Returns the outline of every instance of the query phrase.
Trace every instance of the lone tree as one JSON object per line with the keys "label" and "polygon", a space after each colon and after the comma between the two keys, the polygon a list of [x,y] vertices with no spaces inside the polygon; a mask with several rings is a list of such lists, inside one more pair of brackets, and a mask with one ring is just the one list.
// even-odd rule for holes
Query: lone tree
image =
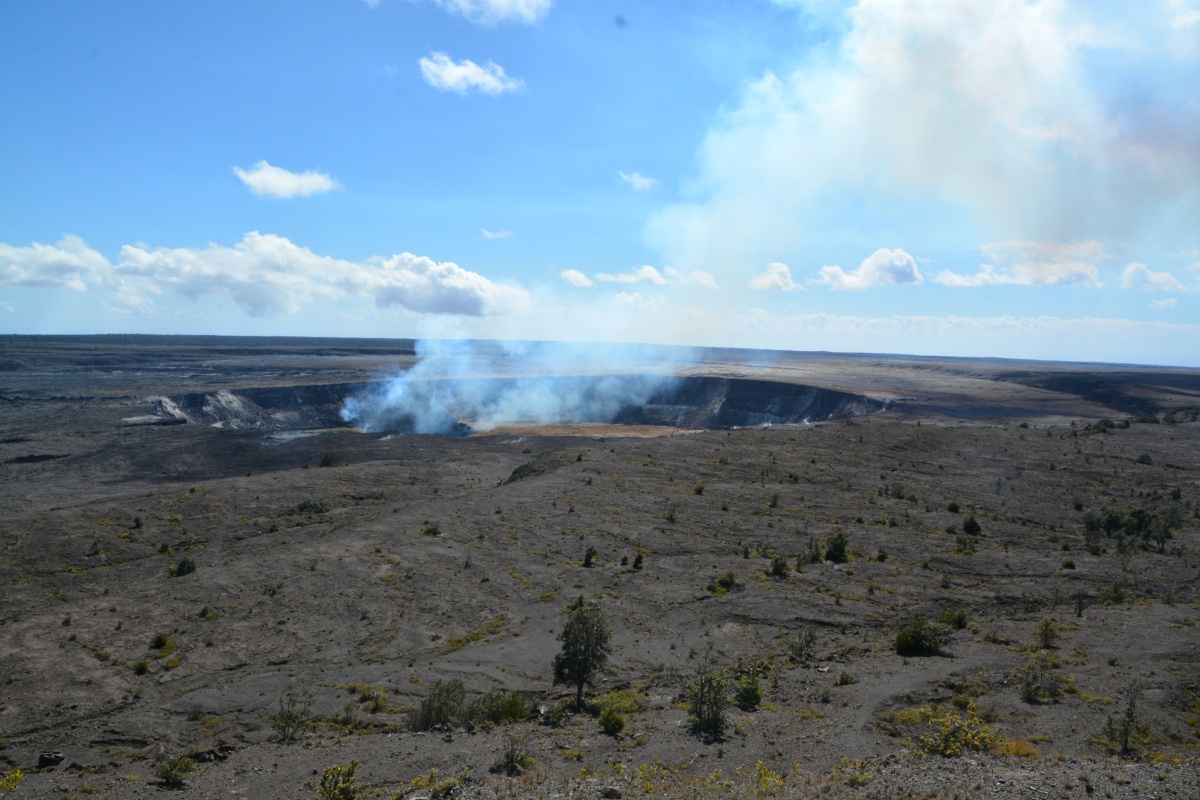
{"label": "lone tree", "polygon": [[583,605],[572,610],[564,629],[558,638],[563,642],[561,652],[555,656],[552,663],[555,684],[564,683],[576,685],[576,708],[583,708],[583,689],[604,666],[611,651],[611,629],[601,607],[593,605]]}

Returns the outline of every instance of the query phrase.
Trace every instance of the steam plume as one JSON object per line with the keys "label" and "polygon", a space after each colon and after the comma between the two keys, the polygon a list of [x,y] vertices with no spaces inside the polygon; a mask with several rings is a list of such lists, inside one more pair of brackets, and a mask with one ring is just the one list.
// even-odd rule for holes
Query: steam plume
{"label": "steam plume", "polygon": [[418,363],[374,389],[347,397],[340,412],[342,419],[370,432],[402,430],[426,434],[463,434],[508,423],[548,424],[578,422],[612,422],[625,407],[642,405],[657,392],[672,387],[678,380],[671,367],[692,359],[690,350],[641,346],[558,343],[487,342],[463,340],[419,340],[416,346]]}

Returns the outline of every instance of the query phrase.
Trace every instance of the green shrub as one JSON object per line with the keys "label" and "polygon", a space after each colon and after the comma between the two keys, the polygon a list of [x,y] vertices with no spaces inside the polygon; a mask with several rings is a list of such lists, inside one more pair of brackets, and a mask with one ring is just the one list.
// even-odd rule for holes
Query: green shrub
{"label": "green shrub", "polygon": [[785,645],[791,658],[797,662],[806,662],[812,659],[815,654],[817,639],[816,633],[809,627],[804,627],[787,637]]}
{"label": "green shrub", "polygon": [[529,736],[524,734],[510,734],[505,737],[505,744],[499,759],[491,765],[490,771],[494,773],[501,773],[511,776],[519,775],[526,770],[532,768],[536,763],[535,759],[529,754]]}
{"label": "green shrub", "polygon": [[967,517],[962,526],[964,533],[974,536],[980,534],[982,530],[981,526],[973,514]]}
{"label": "green shrub", "polygon": [[739,709],[746,712],[753,712],[758,708],[762,700],[763,694],[758,676],[752,673],[744,676],[736,683],[734,691],[734,700]]}
{"label": "green shrub", "polygon": [[895,641],[895,650],[899,656],[929,656],[939,654],[949,642],[954,630],[950,626],[939,622],[928,622],[924,616],[918,616],[913,622],[901,629]]}
{"label": "green shrub", "polygon": [[844,563],[848,560],[847,549],[847,541],[844,533],[838,531],[828,540],[825,553],[825,560],[834,563]]}
{"label": "green shrub", "polygon": [[593,546],[589,546],[586,551],[582,564],[583,567],[590,568],[593,566],[598,553],[596,548]]}
{"label": "green shrub", "polygon": [[465,718],[477,724],[503,725],[508,723],[524,721],[532,716],[534,708],[533,700],[524,693],[517,691],[509,692],[494,686],[486,693],[475,699],[466,709]]}
{"label": "green shrub", "polygon": [[1057,702],[1061,698],[1066,682],[1064,678],[1054,671],[1054,661],[1045,653],[1039,653],[1028,661],[1026,665],[1017,669],[1017,677],[1022,699],[1028,703],[1037,703],[1042,701]]}
{"label": "green shrub", "polygon": [[155,774],[163,785],[174,788],[183,786],[186,778],[197,771],[197,767],[193,759],[186,755],[180,754],[167,758],[156,767]]}
{"label": "green shrub", "polygon": [[851,685],[857,683],[858,679],[853,675],[846,671],[842,671],[835,680],[834,686],[842,686]]}
{"label": "green shrub", "polygon": [[693,678],[689,681],[686,691],[692,725],[699,732],[717,736],[723,733],[727,724],[726,713],[730,700],[732,682],[728,671],[715,665],[709,649],[700,663]]}
{"label": "green shrub", "polygon": [[324,770],[318,789],[318,800],[357,800],[361,796],[359,791],[355,774],[357,762],[352,760],[348,767],[337,764]]}
{"label": "green shrub", "polygon": [[614,708],[611,707],[604,710],[599,717],[599,724],[603,732],[611,736],[615,736],[621,733],[626,727],[626,722],[624,716]]}
{"label": "green shrub", "polygon": [[961,609],[943,612],[938,618],[938,622],[955,630],[962,630],[966,628],[967,624],[967,616],[965,611]]}
{"label": "green shrub", "polygon": [[1040,645],[1043,649],[1048,649],[1052,648],[1059,635],[1058,627],[1052,619],[1046,618],[1039,621],[1035,631]]}
{"label": "green shrub", "polygon": [[295,740],[300,733],[312,725],[310,710],[313,703],[313,699],[310,694],[297,692],[294,688],[290,688],[279,698],[279,709],[272,719],[272,724],[278,736],[280,742],[287,743]]}
{"label": "green shrub", "polygon": [[643,563],[643,555],[639,552],[635,557],[631,568],[635,571],[639,571],[642,567]]}
{"label": "green shrub", "polygon": [[722,596],[728,593],[738,586],[737,576],[734,572],[730,571],[713,579],[708,585],[707,590],[715,596]]}
{"label": "green shrub", "polygon": [[299,692],[290,687],[280,697],[280,708],[271,719],[271,726],[284,744],[290,741],[294,741],[298,735],[312,724],[312,717],[308,712],[312,707],[312,694],[305,692]]}
{"label": "green shrub", "polygon": [[772,558],[772,563],[770,573],[771,577],[783,578],[788,576],[791,570],[786,559],[777,555]]}
{"label": "green shrub", "polygon": [[446,681],[438,681],[428,694],[410,714],[408,722],[410,729],[417,731],[426,731],[438,725],[458,723],[463,717],[465,702],[465,689],[462,680],[457,678]]}

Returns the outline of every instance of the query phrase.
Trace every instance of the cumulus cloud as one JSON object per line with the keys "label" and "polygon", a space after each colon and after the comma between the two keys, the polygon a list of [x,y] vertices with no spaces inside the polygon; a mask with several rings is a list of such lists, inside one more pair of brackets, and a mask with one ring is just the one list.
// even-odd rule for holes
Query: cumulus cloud
{"label": "cumulus cloud", "polygon": [[523,87],[523,81],[508,76],[502,67],[490,61],[483,67],[468,59],[457,62],[453,60],[444,52],[433,52],[430,56],[419,59],[419,64],[423,78],[430,85],[437,89],[464,94],[471,90],[477,90],[486,94],[497,95]]}
{"label": "cumulus cloud", "polygon": [[790,269],[785,263],[773,262],[768,265],[764,272],[752,278],[749,284],[749,288],[762,291],[792,291],[802,287],[795,283],[792,277]]}
{"label": "cumulus cloud", "polygon": [[659,180],[644,176],[637,172],[627,173],[623,171],[617,171],[620,179],[631,186],[635,190],[641,192],[649,192],[658,186]]}
{"label": "cumulus cloud", "polygon": [[479,24],[492,25],[501,22],[520,22],[528,24],[536,22],[546,15],[553,4],[553,0],[434,0],[440,7]]}
{"label": "cumulus cloud", "polygon": [[77,238],[69,235],[53,246],[37,244],[23,248],[0,243],[0,286],[65,288],[80,291],[105,292],[109,307],[126,313],[153,311],[151,296],[173,291],[193,301],[206,296],[228,297],[250,316],[261,317],[296,313],[316,301],[367,297],[380,307],[401,306],[417,313],[485,316],[529,309],[533,301],[527,291],[502,284],[450,262],[441,262],[408,253],[354,262],[319,255],[280,236],[250,231],[233,248],[211,243],[207,248],[150,248],[144,245],[124,245],[115,264]]}
{"label": "cumulus cloud", "polygon": [[1093,262],[1108,257],[1099,242],[1047,242],[1008,241],[980,245],[984,257],[995,263],[983,263],[975,275],[962,275],[945,269],[934,278],[935,282],[952,287],[972,287],[996,285],[1045,286],[1072,285],[1100,288],[1099,270]]}
{"label": "cumulus cloud", "polygon": [[716,281],[710,273],[700,270],[694,270],[685,274],[674,268],[668,266],[661,272],[653,266],[644,265],[618,274],[598,273],[595,277],[596,281],[623,284],[648,283],[658,285],[676,284],[683,285],[691,285],[714,289],[718,287]]}
{"label": "cumulus cloud", "polygon": [[846,272],[839,266],[823,266],[819,272],[820,277],[814,282],[827,285],[836,290],[857,291],[884,285],[897,285],[920,284],[924,280],[913,257],[901,249],[880,248],[862,261],[858,268],[850,272]]}
{"label": "cumulus cloud", "polygon": [[1151,271],[1145,264],[1137,263],[1129,263],[1123,271],[1121,285],[1125,289],[1147,291],[1180,292],[1190,292],[1189,288],[1169,272],[1161,272]]}
{"label": "cumulus cloud", "polygon": [[272,165],[261,159],[249,171],[234,166],[233,171],[238,177],[254,194],[286,199],[297,197],[306,197],[340,188],[340,184],[328,175],[318,171],[308,171],[297,173]]}
{"label": "cumulus cloud", "polygon": [[513,235],[511,231],[505,230],[494,232],[484,228],[481,230],[481,234],[488,239],[502,239],[511,238]]}
{"label": "cumulus cloud", "polygon": [[27,288],[62,288],[82,292],[111,285],[114,278],[111,265],[105,257],[90,247],[78,236],[66,235],[53,245],[34,243],[27,247],[16,247],[0,242],[0,287]]}
{"label": "cumulus cloud", "polygon": [[1065,240],[1152,233],[1168,247],[1191,238],[1200,212],[1200,106],[1190,100],[1194,83],[1194,27],[1173,33],[1163,4],[1141,4],[1128,11],[1120,4],[1056,0],[926,0],[862,0],[845,15],[848,31],[835,51],[814,50],[807,62],[788,74],[769,72],[750,82],[709,131],[700,150],[698,171],[687,187],[694,199],[666,208],[649,222],[646,235],[672,263],[700,266],[764,262],[776,253],[796,251],[826,227],[854,225],[867,232],[878,224],[936,227],[967,224],[1005,238]]}
{"label": "cumulus cloud", "polygon": [[562,270],[561,276],[566,282],[576,287],[585,288],[593,286],[594,282],[581,271],[573,269]]}

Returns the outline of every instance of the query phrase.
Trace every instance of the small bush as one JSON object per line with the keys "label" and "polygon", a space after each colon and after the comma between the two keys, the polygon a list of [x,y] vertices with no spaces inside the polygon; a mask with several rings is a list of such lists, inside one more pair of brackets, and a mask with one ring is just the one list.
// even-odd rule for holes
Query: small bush
{"label": "small bush", "polygon": [[843,532],[839,531],[828,540],[825,555],[825,560],[834,563],[844,563],[848,560],[847,549],[847,541]]}
{"label": "small bush", "polygon": [[963,523],[962,528],[965,533],[972,536],[979,535],[982,530],[981,526],[974,515],[970,515]]}
{"label": "small bush", "polygon": [[722,734],[727,724],[726,711],[730,702],[732,680],[727,670],[718,667],[713,660],[710,651],[706,653],[686,689],[691,722],[696,731],[716,736]]}
{"label": "small bush", "polygon": [[713,579],[708,585],[707,590],[715,596],[723,596],[739,586],[736,574],[730,571]]}
{"label": "small bush", "polygon": [[533,714],[534,704],[531,698],[524,693],[516,691],[509,692],[496,687],[479,697],[468,706],[464,715],[466,719],[478,724],[502,725],[513,722],[528,720]]}
{"label": "small bush", "polygon": [[1119,751],[1121,755],[1127,755],[1140,743],[1150,739],[1150,729],[1139,721],[1138,708],[1141,695],[1141,686],[1135,681],[1126,687],[1122,694],[1124,707],[1120,713],[1108,716],[1100,735],[1096,739],[1112,748]]}
{"label": "small bush", "polygon": [[299,734],[313,724],[310,711],[314,699],[307,692],[301,693],[290,687],[279,699],[279,709],[272,719],[272,725],[278,736],[280,742],[287,743],[295,740]]}
{"label": "small bush", "polygon": [[963,717],[952,712],[940,710],[932,723],[936,726],[934,731],[920,737],[917,744],[919,749],[927,753],[944,757],[958,757],[969,751],[980,752],[991,752],[1003,743],[1003,739],[994,733],[973,714],[969,712]]}
{"label": "small bush", "polygon": [[643,555],[639,552],[635,557],[631,568],[635,571],[641,570],[643,563]]}
{"label": "small bush", "polygon": [[1026,665],[1016,670],[1021,696],[1024,701],[1031,704],[1045,701],[1054,703],[1061,699],[1066,681],[1063,677],[1054,671],[1054,661],[1045,653],[1040,653],[1030,659]]}
{"label": "small bush", "polygon": [[590,568],[594,565],[597,554],[597,549],[593,546],[589,546],[586,551],[582,564],[583,567]]}
{"label": "small bush", "polygon": [[290,687],[280,697],[280,708],[271,719],[271,726],[284,745],[293,740],[312,724],[312,717],[309,712],[312,707],[312,694],[305,692],[299,692]]}
{"label": "small bush", "polygon": [[360,794],[355,773],[357,766],[357,761],[352,761],[347,768],[338,763],[324,770],[318,789],[318,799],[323,800],[358,800]]}
{"label": "small bush", "polygon": [[797,662],[806,662],[812,659],[815,654],[817,639],[815,631],[808,627],[804,627],[788,637],[785,641],[785,645],[791,658]]}
{"label": "small bush", "polygon": [[835,686],[843,686],[855,684],[859,681],[855,676],[848,672],[842,671],[835,680]]}
{"label": "small bush", "polygon": [[149,667],[149,660],[143,659],[134,663],[131,668],[135,674],[140,676],[148,673]]}
{"label": "small bush", "polygon": [[791,570],[786,559],[781,556],[774,556],[771,564],[770,575],[777,578],[784,578],[788,576]]}
{"label": "small bush", "polygon": [[626,727],[626,721],[623,715],[614,708],[611,707],[604,710],[599,717],[599,724],[603,732],[611,736],[615,736],[621,733]]}
{"label": "small bush", "polygon": [[197,767],[193,759],[186,755],[180,754],[167,758],[156,767],[155,774],[163,785],[174,788],[183,787],[186,778],[197,771]]}
{"label": "small bush", "polygon": [[1040,645],[1043,649],[1048,649],[1052,648],[1059,635],[1058,627],[1052,619],[1046,618],[1040,621],[1037,626],[1035,631]]}
{"label": "small bush", "polygon": [[438,725],[447,724],[456,724],[463,717],[465,701],[465,688],[461,679],[452,679],[448,681],[438,681],[428,694],[410,714],[408,722],[410,728],[415,731],[426,731]]}
{"label": "small bush", "polygon": [[494,773],[501,773],[511,776],[519,775],[526,770],[532,768],[536,763],[535,759],[529,754],[529,739],[527,735],[512,734],[505,737],[505,744],[499,759],[491,765],[490,771]]}
{"label": "small bush", "polygon": [[739,709],[746,712],[753,712],[758,708],[762,700],[763,694],[758,676],[754,674],[747,674],[737,682],[734,691],[734,700]]}
{"label": "small bush", "polygon": [[947,507],[947,509],[950,513],[954,513],[956,514],[960,513],[960,509],[959,505],[955,502],[950,502]]}
{"label": "small bush", "polygon": [[899,656],[930,656],[939,654],[949,642],[954,630],[950,626],[939,622],[928,622],[924,616],[918,616],[913,622],[901,629],[895,641],[895,650]]}
{"label": "small bush", "polygon": [[196,565],[193,559],[189,558],[185,558],[168,568],[168,572],[173,577],[181,577],[193,573],[196,569]]}

